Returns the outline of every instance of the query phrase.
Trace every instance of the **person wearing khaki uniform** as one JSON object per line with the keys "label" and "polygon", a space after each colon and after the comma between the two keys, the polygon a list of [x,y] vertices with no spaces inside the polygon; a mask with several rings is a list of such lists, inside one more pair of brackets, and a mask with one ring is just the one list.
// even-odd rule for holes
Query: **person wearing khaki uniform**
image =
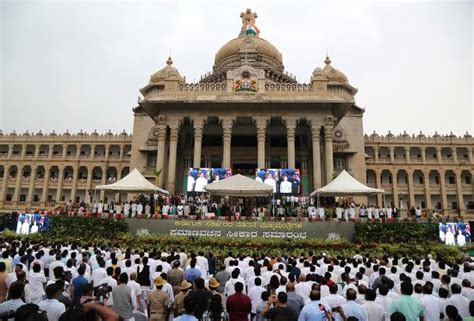
{"label": "person wearing khaki uniform", "polygon": [[183,271],[179,269],[180,263],[179,261],[175,261],[173,264],[173,268],[167,273],[168,281],[173,288],[173,290],[175,297],[179,292],[180,294],[180,285],[184,279],[184,273]]}
{"label": "person wearing khaki uniform", "polygon": [[149,321],[167,321],[166,317],[168,314],[168,295],[161,290],[165,282],[162,277],[157,277],[154,281],[156,288],[157,289],[150,293],[149,294],[146,300],[148,308],[149,314]]}
{"label": "person wearing khaki uniform", "polygon": [[175,297],[175,301],[173,307],[174,318],[175,317],[180,316],[184,314],[185,313],[184,300],[187,296],[193,284],[185,280],[183,280],[180,286],[181,292],[176,295]]}

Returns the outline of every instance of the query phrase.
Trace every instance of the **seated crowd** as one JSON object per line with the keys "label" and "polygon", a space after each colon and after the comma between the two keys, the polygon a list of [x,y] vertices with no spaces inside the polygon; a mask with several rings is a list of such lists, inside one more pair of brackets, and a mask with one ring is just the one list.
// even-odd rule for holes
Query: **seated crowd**
{"label": "seated crowd", "polygon": [[0,277],[0,318],[11,320],[107,320],[194,321],[198,320],[263,321],[298,321],[343,320],[375,321],[390,320],[474,320],[474,275],[472,262],[468,259],[449,264],[442,259],[435,260],[429,255],[424,258],[408,258],[386,257],[379,260],[358,254],[350,257],[331,257],[324,254],[304,253],[298,256],[234,255],[230,253],[221,262],[212,254],[194,253],[181,249],[167,253],[154,249],[135,250],[112,246],[65,244],[35,243],[9,239],[1,242]]}

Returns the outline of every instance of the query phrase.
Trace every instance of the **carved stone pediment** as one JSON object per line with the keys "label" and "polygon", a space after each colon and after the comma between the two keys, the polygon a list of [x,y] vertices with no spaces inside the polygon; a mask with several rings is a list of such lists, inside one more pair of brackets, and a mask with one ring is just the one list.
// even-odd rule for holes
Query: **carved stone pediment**
{"label": "carved stone pediment", "polygon": [[228,92],[245,93],[254,93],[264,91],[265,81],[265,72],[262,70],[256,69],[248,65],[245,65],[238,68],[228,71],[227,74]]}

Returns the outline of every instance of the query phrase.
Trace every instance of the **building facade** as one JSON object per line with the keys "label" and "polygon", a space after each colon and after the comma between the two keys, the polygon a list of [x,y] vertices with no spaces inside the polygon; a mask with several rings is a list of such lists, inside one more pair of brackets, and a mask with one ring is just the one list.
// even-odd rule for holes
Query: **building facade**
{"label": "building facade", "polygon": [[[235,173],[251,174],[257,168],[297,168],[301,171],[302,193],[307,194],[329,182],[344,168],[358,180],[386,190],[386,195],[368,199],[371,204],[392,204],[398,207],[418,206],[431,209],[468,211],[474,209],[473,158],[474,139],[467,133],[464,137],[444,136],[377,135],[363,136],[363,109],[355,104],[356,91],[342,72],[334,68],[328,56],[322,66],[314,69],[308,83],[300,83],[285,70],[281,53],[269,42],[260,37],[258,29],[255,25],[256,14],[249,9],[241,14],[242,24],[239,35],[227,43],[216,53],[212,71],[202,77],[198,83],[188,83],[173,65],[171,57],[167,60],[164,68],[151,75],[149,83],[141,89],[141,95],[134,110],[133,135],[85,133],[71,134],[0,134],[0,208],[49,207],[61,202],[97,199],[125,199],[126,195],[94,193],[94,186],[115,181],[128,173],[131,168],[137,168],[150,179],[174,193],[184,192],[188,168],[230,168]],[[162,173],[156,178],[156,171]]]}

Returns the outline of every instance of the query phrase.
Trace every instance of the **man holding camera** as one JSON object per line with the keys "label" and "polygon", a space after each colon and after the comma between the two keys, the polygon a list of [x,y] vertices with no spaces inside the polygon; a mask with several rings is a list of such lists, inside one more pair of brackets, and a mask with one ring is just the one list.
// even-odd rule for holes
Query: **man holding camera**
{"label": "man holding camera", "polygon": [[272,295],[270,296],[266,305],[263,310],[263,316],[271,321],[278,320],[283,321],[297,321],[298,317],[296,313],[292,308],[287,306],[287,302],[288,298],[287,293],[282,291],[278,293],[278,296]]}

